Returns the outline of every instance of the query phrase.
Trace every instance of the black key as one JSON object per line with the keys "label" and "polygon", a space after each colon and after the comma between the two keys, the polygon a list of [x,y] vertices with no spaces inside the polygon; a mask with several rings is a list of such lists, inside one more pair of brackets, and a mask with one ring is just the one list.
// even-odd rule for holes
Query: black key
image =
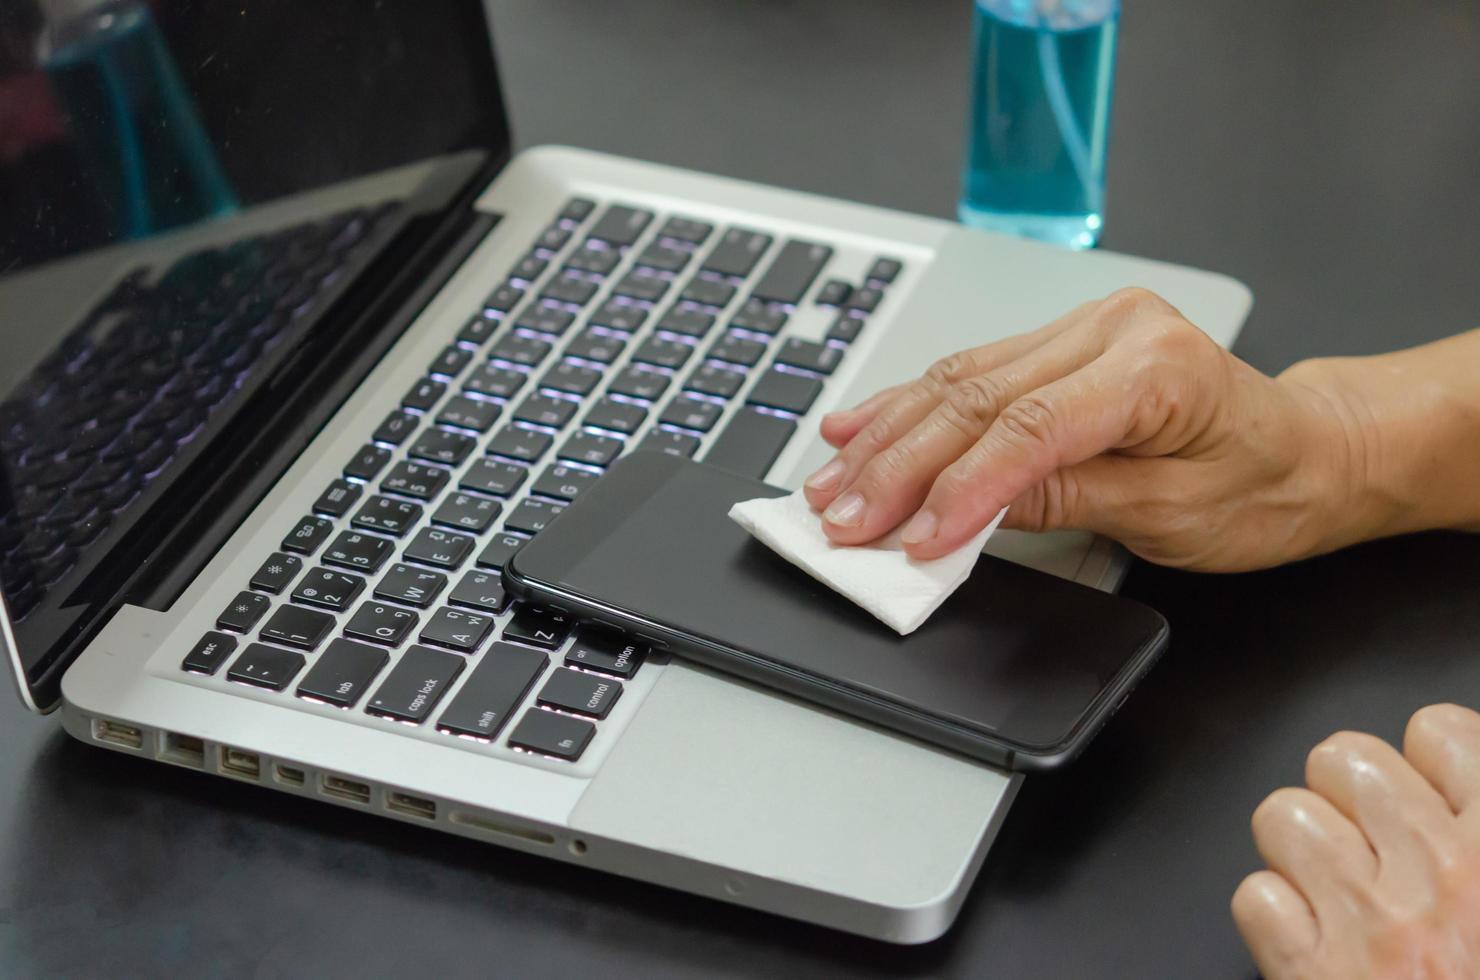
{"label": "black key", "polygon": [[621,299],[610,299],[601,305],[590,317],[591,325],[627,332],[637,331],[646,320],[647,310],[643,307]]}
{"label": "black key", "polygon": [[476,543],[473,538],[438,528],[423,528],[403,550],[403,557],[408,560],[446,569],[456,569],[475,548]]}
{"label": "black key", "polygon": [[841,280],[834,279],[826,282],[818,292],[814,300],[817,305],[835,307],[842,305],[851,296],[852,286],[848,283]]}
{"label": "black key", "polygon": [[632,355],[634,361],[645,363],[668,369],[677,369],[683,366],[693,353],[694,348],[684,343],[659,337],[649,337],[642,342]]}
{"label": "black key", "polygon": [[653,275],[637,270],[624,277],[614,288],[613,294],[647,302],[658,302],[669,287],[669,281],[659,276]]}
{"label": "black key", "polygon": [[625,445],[622,440],[585,431],[580,431],[565,441],[557,454],[559,458],[601,467],[607,466],[620,455]]}
{"label": "black key", "polygon": [[447,647],[469,653],[477,649],[493,629],[494,623],[493,617],[467,611],[444,607],[437,610],[420,633],[420,639],[424,642]]}
{"label": "black key", "polygon": [[622,260],[620,252],[588,239],[581,247],[568,255],[565,261],[566,267],[601,275],[609,273]]}
{"label": "black key", "polygon": [[501,582],[501,574],[494,572],[471,571],[465,574],[448,598],[450,604],[472,609],[492,615],[503,613],[510,600]]}
{"label": "black key", "polygon": [[614,377],[608,388],[609,393],[652,401],[658,399],[671,383],[669,375],[653,370],[647,370],[637,366],[629,366]]}
{"label": "black key", "polygon": [[445,468],[422,463],[403,461],[397,464],[379,485],[382,491],[416,498],[422,500],[429,500],[437,496],[446,486],[450,479],[450,472]]}
{"label": "black key", "polygon": [[327,703],[342,708],[350,708],[358,701],[373,680],[384,667],[389,658],[385,651],[341,638],[335,638],[295,690],[298,697]]}
{"label": "black key", "polygon": [[761,256],[771,243],[771,237],[765,234],[738,228],[731,228],[726,231],[718,243],[705,259],[702,269],[728,276],[745,277],[752,271]]}
{"label": "black key", "polygon": [[776,363],[797,367],[823,374],[831,374],[842,360],[844,351],[840,348],[796,338],[788,338],[782,345],[776,356]]}
{"label": "black key", "polygon": [[880,289],[872,287],[865,287],[854,291],[845,304],[847,309],[856,310],[866,313],[874,311],[884,296]]}
{"label": "black key", "polygon": [[249,584],[252,589],[279,595],[293,580],[302,569],[303,565],[302,560],[296,556],[279,552],[271,554],[252,577]]}
{"label": "black key", "polygon": [[553,673],[536,698],[539,704],[598,719],[605,718],[621,695],[623,686],[619,681],[589,674],[567,668],[560,668]]}
{"label": "black key", "polygon": [[505,626],[502,639],[520,642],[548,649],[558,648],[569,635],[574,624],[567,615],[555,611],[531,606],[526,603],[518,603],[515,608],[514,618]]}
{"label": "black key", "polygon": [[856,339],[865,323],[863,318],[843,311],[835,318],[828,331],[826,339],[851,343]]}
{"label": "black key", "polygon": [[663,429],[654,429],[647,434],[637,448],[638,451],[657,451],[692,459],[700,444],[700,438],[694,435]]}
{"label": "black key", "polygon": [[886,285],[892,283],[902,269],[902,263],[894,259],[881,257],[875,260],[867,274],[867,279],[872,282],[882,283]]}
{"label": "black key", "polygon": [[534,753],[571,761],[577,760],[589,744],[596,730],[595,725],[588,721],[532,707],[527,711],[511,733],[508,742],[510,746]]}
{"label": "black key", "polygon": [[533,535],[544,529],[564,509],[564,505],[533,498],[525,498],[510,514],[505,521],[505,527],[509,530]]}
{"label": "black key", "polygon": [[563,224],[578,224],[586,219],[593,210],[595,205],[591,200],[583,198],[571,198],[565,205],[558,216],[558,220]]}
{"label": "black key", "polygon": [[333,530],[332,522],[320,517],[304,517],[284,539],[280,546],[282,550],[305,554],[313,554]]}
{"label": "black key", "polygon": [[509,276],[511,281],[523,283],[527,286],[540,276],[548,266],[548,261],[535,254],[529,254],[522,258],[511,270]]}
{"label": "black key", "polygon": [[527,397],[513,414],[514,420],[558,429],[568,423],[580,406],[578,402],[537,393]]}
{"label": "black key", "polygon": [[540,381],[540,386],[571,394],[581,396],[589,394],[600,382],[603,375],[600,370],[570,361],[562,361],[547,371]]}
{"label": "black key", "polygon": [[699,432],[708,432],[718,420],[724,409],[721,405],[701,399],[679,396],[670,400],[659,418],[659,422]]}
{"label": "black key", "polygon": [[569,273],[563,273],[547,283],[542,294],[545,299],[582,306],[589,302],[596,292],[598,287],[596,283]]}
{"label": "black key", "polygon": [[637,264],[661,271],[675,273],[683,269],[690,259],[690,251],[669,246],[660,242],[653,242],[643,249],[636,259]]}
{"label": "black key", "polygon": [[362,487],[343,479],[335,479],[320,496],[312,508],[315,512],[332,517],[342,516],[349,511],[362,494]]}
{"label": "black key", "polygon": [[715,323],[715,316],[711,313],[693,307],[674,307],[666,312],[657,325],[657,329],[692,337],[701,338],[706,335]]}
{"label": "black key", "polygon": [[501,321],[479,315],[472,318],[457,334],[457,341],[475,346],[480,346],[493,336],[499,326]]}
{"label": "black key", "polygon": [[804,415],[822,391],[823,385],[821,379],[783,372],[773,367],[765,373],[750,391],[747,399],[748,403],[782,410]]}
{"label": "black key", "polygon": [[453,426],[483,433],[488,431],[499,416],[501,409],[498,404],[488,401],[460,395],[451,399],[443,408],[436,421],[440,424]]}
{"label": "black key", "polygon": [[639,405],[617,401],[609,397],[604,397],[594,405],[585,417],[584,424],[625,434],[632,434],[642,424],[646,417],[646,409]]}
{"label": "black key", "polygon": [[544,471],[531,487],[532,493],[567,501],[573,500],[597,481],[599,475],[576,467],[556,463],[546,467]]}
{"label": "black key", "polygon": [[612,205],[602,215],[589,231],[589,237],[604,241],[611,245],[620,247],[631,245],[637,240],[652,218],[652,212],[621,205]]}
{"label": "black key", "polygon": [[305,659],[301,654],[257,643],[251,643],[232,665],[227,674],[228,680],[277,691],[283,690],[305,665]]}
{"label": "black key", "polygon": [[383,496],[377,495],[372,497],[361,509],[351,523],[356,527],[401,536],[419,520],[424,510],[420,505]]}
{"label": "black key", "polygon": [[390,414],[371,436],[375,442],[387,443],[394,446],[398,446],[418,427],[420,416],[407,412],[398,410]]}
{"label": "black key", "polygon": [[660,237],[681,241],[691,244],[701,244],[708,236],[712,230],[712,225],[701,221],[677,216],[669,217],[658,233]]}
{"label": "black key", "polygon": [[473,353],[465,348],[455,345],[450,345],[433,361],[428,370],[430,374],[450,378],[460,374],[472,359]]}
{"label": "black key", "polygon": [[731,419],[715,440],[704,457],[705,462],[733,473],[757,479],[764,477],[798,427],[795,421],[760,412],[750,408],[744,408]]}
{"label": "black key", "polygon": [[371,572],[376,571],[394,552],[394,545],[385,539],[369,534],[353,531],[345,531],[340,533],[321,557],[325,564]]}
{"label": "black key", "polygon": [[716,308],[726,307],[736,292],[736,287],[726,282],[696,276],[690,280],[679,295],[678,299]]}
{"label": "black key", "polygon": [[766,301],[790,304],[797,304],[834,252],[826,245],[788,239],[752,291],[752,295]]}
{"label": "black key", "polygon": [[237,647],[236,639],[224,633],[213,631],[206,633],[191,649],[182,663],[182,670],[208,675],[213,675]]}
{"label": "black key", "polygon": [[770,335],[777,333],[785,324],[788,318],[784,310],[770,306],[754,297],[746,301],[730,321],[730,326]]}
{"label": "black key", "polygon": [[337,611],[345,611],[364,589],[365,581],[358,576],[322,568],[316,568],[304,577],[292,594],[292,601]]}
{"label": "black key", "polygon": [[368,481],[374,479],[392,456],[391,451],[383,447],[367,443],[344,468],[343,472],[345,477]]}
{"label": "black key", "polygon": [[536,249],[547,253],[558,251],[568,243],[570,238],[570,231],[557,225],[553,225],[541,233],[536,243]]}
{"label": "black key", "polygon": [[715,359],[748,367],[756,365],[764,355],[767,348],[765,343],[740,336],[729,331],[709,349],[708,356]]}
{"label": "black key", "polygon": [[498,313],[505,313],[512,309],[524,296],[524,290],[510,283],[503,283],[485,301],[484,308]]}
{"label": "black key", "polygon": [[577,357],[603,364],[610,364],[620,356],[626,345],[626,340],[610,334],[596,333],[588,329],[570,342],[565,351],[567,356]]}
{"label": "black key", "polygon": [[416,627],[419,619],[416,613],[384,603],[369,601],[362,604],[346,625],[344,631],[347,636],[389,646],[399,646]]}
{"label": "black key", "polygon": [[428,411],[433,407],[447,390],[447,386],[445,382],[432,378],[423,378],[402,399],[403,408],[419,411]]}
{"label": "black key", "polygon": [[295,606],[283,606],[278,608],[261,628],[259,637],[306,650],[314,650],[333,630],[337,621],[328,613]]}
{"label": "black key", "polygon": [[744,372],[725,368],[712,364],[704,364],[690,374],[684,386],[686,390],[722,398],[732,398],[744,384],[746,377]]}
{"label": "black key", "polygon": [[501,534],[496,536],[477,558],[476,563],[479,567],[497,570],[502,570],[522,546],[528,542],[529,538],[514,534]]}
{"label": "black key", "polygon": [[374,597],[425,608],[429,607],[447,584],[448,578],[440,573],[398,562],[388,570],[374,589]]}
{"label": "black key", "polygon": [[487,453],[504,456],[524,462],[534,462],[540,458],[553,442],[553,438],[549,433],[517,426],[506,426],[487,445]]}
{"label": "black key", "polygon": [[503,507],[499,500],[463,493],[455,493],[446,498],[430,517],[431,523],[478,533],[486,532],[497,519]]}
{"label": "black key", "polygon": [[578,631],[576,640],[565,656],[565,664],[608,674],[626,679],[633,677],[649,651],[648,647],[632,641],[618,632],[588,627],[584,627]]}
{"label": "black key", "polygon": [[472,436],[439,428],[432,428],[422,433],[407,452],[411,457],[455,467],[467,459],[476,447],[476,441]]}
{"label": "black key", "polygon": [[427,718],[464,667],[463,659],[453,654],[413,645],[405,653],[371,698],[365,709],[368,713],[418,725]]}
{"label": "black key", "polygon": [[489,356],[515,364],[530,367],[536,366],[543,361],[553,348],[549,342],[515,333],[505,335],[490,348]]}
{"label": "black key", "polygon": [[459,482],[459,487],[463,489],[506,496],[513,493],[527,477],[527,471],[523,467],[491,458],[483,458],[470,465]]}
{"label": "black key", "polygon": [[509,644],[495,643],[484,655],[454,699],[438,720],[438,729],[449,733],[483,739],[493,739],[506,723],[535,681],[547,666],[547,655]]}
{"label": "black key", "polygon": [[544,304],[537,304],[527,307],[515,321],[515,327],[536,331],[557,336],[562,336],[574,321],[574,314],[567,310]]}
{"label": "black key", "polygon": [[468,392],[493,397],[510,398],[526,383],[527,377],[523,372],[489,363],[482,365],[471,374],[464,382],[463,389]]}

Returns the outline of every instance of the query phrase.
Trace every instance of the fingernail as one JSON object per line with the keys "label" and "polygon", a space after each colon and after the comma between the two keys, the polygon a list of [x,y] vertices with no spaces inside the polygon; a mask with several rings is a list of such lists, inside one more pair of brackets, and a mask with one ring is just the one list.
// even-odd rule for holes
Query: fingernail
{"label": "fingernail", "polygon": [[834,459],[825,465],[809,477],[805,482],[806,487],[817,490],[827,490],[837,483],[846,469],[844,462],[839,459]]}
{"label": "fingernail", "polygon": [[824,517],[828,522],[838,526],[848,527],[860,524],[866,507],[864,499],[860,493],[850,492],[834,501],[824,512]]}
{"label": "fingernail", "polygon": [[936,535],[939,525],[938,517],[930,510],[921,510],[915,514],[901,533],[901,542],[907,544],[918,544],[929,540]]}

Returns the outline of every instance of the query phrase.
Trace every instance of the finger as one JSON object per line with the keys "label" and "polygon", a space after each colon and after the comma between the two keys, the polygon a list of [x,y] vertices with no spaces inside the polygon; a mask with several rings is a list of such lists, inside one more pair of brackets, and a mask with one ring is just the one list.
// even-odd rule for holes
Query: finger
{"label": "finger", "polygon": [[966,378],[948,388],[936,406],[912,428],[900,434],[890,445],[873,454],[854,453],[854,443],[843,449],[842,458],[861,464],[824,512],[823,526],[830,539],[841,544],[859,544],[879,538],[917,510],[939,474],[973,446],[994,423],[1005,408],[1021,396],[1074,372],[1101,353],[1099,348],[1085,343],[1085,338],[1071,333],[1059,336],[1026,355],[995,370]]}
{"label": "finger", "polygon": [[1127,519],[1134,516],[1140,488],[1157,480],[1160,460],[1104,454],[1056,470],[1013,500],[1001,527],[1036,532],[1063,529],[1087,529],[1119,539],[1129,536],[1134,529]]}
{"label": "finger", "polygon": [[1443,797],[1454,813],[1463,813],[1480,803],[1480,713],[1454,704],[1437,704],[1420,709],[1411,718],[1404,736],[1404,754],[1410,763]]}
{"label": "finger", "polygon": [[1263,870],[1251,874],[1243,880],[1233,895],[1231,909],[1237,927],[1262,974],[1271,977],[1289,976],[1293,973],[1291,965],[1312,954],[1319,940],[1319,928],[1315,914],[1308,902],[1285,878],[1273,871]]}
{"label": "finger", "polygon": [[1329,802],[1309,789],[1286,787],[1273,792],[1255,809],[1251,822],[1256,847],[1270,868],[1281,875],[1308,900],[1320,920],[1352,915],[1353,899],[1371,886],[1377,871],[1377,860],[1361,831]]}
{"label": "finger", "polygon": [[1435,869],[1451,867],[1457,857],[1453,832],[1453,814],[1446,801],[1392,746],[1377,737],[1357,732],[1340,732],[1324,740],[1309,753],[1306,765],[1307,786],[1326,799],[1361,829],[1377,856],[1382,874],[1390,881],[1417,888],[1427,888]]}
{"label": "finger", "polygon": [[903,392],[906,385],[900,384],[884,388],[856,406],[824,415],[819,426],[820,433],[829,444],[840,449],[844,445],[886,405]]}

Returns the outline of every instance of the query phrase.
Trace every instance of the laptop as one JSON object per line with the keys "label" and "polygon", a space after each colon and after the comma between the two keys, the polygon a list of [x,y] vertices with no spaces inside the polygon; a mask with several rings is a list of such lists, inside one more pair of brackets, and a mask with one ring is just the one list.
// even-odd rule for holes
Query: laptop
{"label": "laptop", "polygon": [[[479,3],[244,0],[227,5],[127,1],[16,7],[0,23],[0,228],[0,628],[21,698],[91,746],[145,759],[230,779],[892,942],[924,943],[948,929],[1014,796],[1019,777],[601,634],[505,595],[499,569],[625,452],[673,452],[793,488],[827,456],[816,420],[957,350],[1037,326],[1077,303],[1134,283],[1159,291],[1226,345],[1249,310],[1249,292],[1224,276],[1107,253],[1076,253],[966,230],[953,223],[570,148],[512,149],[487,23]],[[1102,589],[1116,587],[1126,562],[1116,547],[1086,535],[1000,535],[992,552]],[[622,689],[594,710],[580,692],[593,684]]]}

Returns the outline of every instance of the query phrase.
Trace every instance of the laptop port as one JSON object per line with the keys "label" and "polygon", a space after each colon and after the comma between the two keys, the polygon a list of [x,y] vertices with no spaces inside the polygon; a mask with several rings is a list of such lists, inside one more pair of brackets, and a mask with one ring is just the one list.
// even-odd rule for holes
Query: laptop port
{"label": "laptop port", "polygon": [[143,745],[143,731],[138,727],[104,719],[94,719],[92,723],[92,736],[97,741],[135,750],[141,749]]}
{"label": "laptop port", "polygon": [[274,768],[274,777],[277,782],[284,785],[299,787],[305,785],[306,779],[304,770],[295,767],[278,764]]}
{"label": "laptop port", "polygon": [[371,797],[371,790],[368,784],[337,776],[325,774],[321,778],[320,790],[323,795],[359,804],[369,804]]}
{"label": "laptop port", "polygon": [[220,768],[222,773],[246,780],[257,781],[261,773],[261,762],[259,754],[227,746],[220,746]]}
{"label": "laptop port", "polygon": [[506,836],[546,845],[555,843],[555,837],[551,834],[538,830],[509,824],[470,811],[454,810],[450,815],[450,821],[455,824],[488,834]]}
{"label": "laptop port", "polygon": [[428,820],[435,820],[437,807],[435,801],[397,792],[389,792],[387,796],[385,805],[387,810],[405,815]]}
{"label": "laptop port", "polygon": [[200,738],[171,732],[164,732],[159,758],[166,762],[195,769],[204,769],[204,744]]}

